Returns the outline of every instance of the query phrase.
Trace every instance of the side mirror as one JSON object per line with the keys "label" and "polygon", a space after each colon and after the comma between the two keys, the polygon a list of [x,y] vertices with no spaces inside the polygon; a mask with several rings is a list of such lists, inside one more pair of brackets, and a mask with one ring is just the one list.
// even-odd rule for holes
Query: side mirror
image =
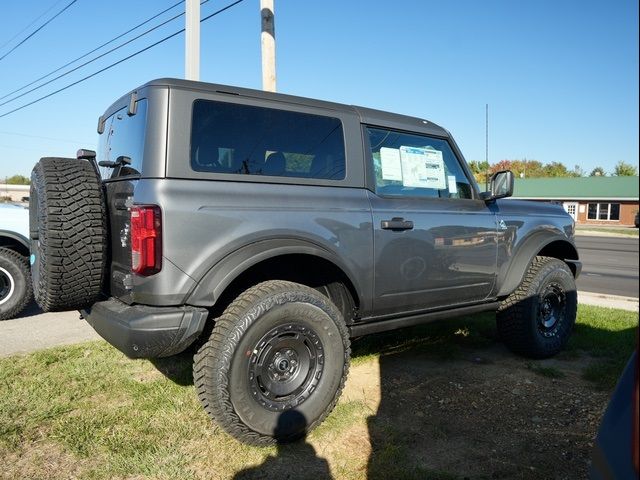
{"label": "side mirror", "polygon": [[493,174],[490,180],[490,191],[481,193],[481,198],[487,202],[502,198],[508,197],[513,195],[514,187],[514,175],[509,169],[504,171],[500,171]]}

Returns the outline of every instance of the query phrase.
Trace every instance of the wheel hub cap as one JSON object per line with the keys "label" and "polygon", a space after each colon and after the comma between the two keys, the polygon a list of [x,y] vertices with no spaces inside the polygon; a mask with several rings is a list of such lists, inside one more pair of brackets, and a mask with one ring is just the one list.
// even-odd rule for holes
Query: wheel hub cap
{"label": "wheel hub cap", "polygon": [[259,340],[253,349],[249,357],[249,384],[252,395],[263,407],[273,411],[280,411],[295,407],[305,401],[315,389],[322,375],[324,366],[324,353],[322,343],[314,330],[304,325],[296,323],[290,323],[272,329]]}
{"label": "wheel hub cap", "polygon": [[565,303],[566,299],[564,291],[558,284],[548,284],[545,288],[540,297],[538,321],[538,326],[541,333],[546,336],[554,336],[565,315]]}

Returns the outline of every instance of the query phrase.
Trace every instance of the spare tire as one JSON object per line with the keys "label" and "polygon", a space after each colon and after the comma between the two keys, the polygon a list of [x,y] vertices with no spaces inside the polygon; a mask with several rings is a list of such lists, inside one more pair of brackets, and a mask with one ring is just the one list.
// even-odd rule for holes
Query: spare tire
{"label": "spare tire", "polygon": [[31,175],[30,211],[31,268],[35,300],[44,311],[59,311],[80,309],[90,305],[99,298],[106,266],[107,244],[106,208],[100,178],[94,166],[88,161],[74,159],[45,157],[35,165]]}

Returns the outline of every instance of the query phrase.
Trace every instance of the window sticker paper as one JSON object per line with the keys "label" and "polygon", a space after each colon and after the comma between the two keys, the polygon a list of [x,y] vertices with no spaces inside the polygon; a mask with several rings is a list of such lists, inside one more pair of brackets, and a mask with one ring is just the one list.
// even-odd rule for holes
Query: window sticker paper
{"label": "window sticker paper", "polygon": [[443,157],[442,152],[429,147],[424,148],[426,159],[426,165],[428,174],[427,181],[428,184],[426,188],[441,189],[446,189],[445,172]]}
{"label": "window sticker paper", "polygon": [[386,147],[381,147],[380,152],[382,175],[383,180],[390,180],[401,181],[403,180],[400,150]]}
{"label": "window sticker paper", "polygon": [[446,188],[445,172],[442,152],[429,147],[413,147],[401,146],[400,151],[403,179],[403,185],[408,187],[429,188],[441,190]]}
{"label": "window sticker paper", "polygon": [[449,193],[454,195],[457,194],[457,184],[455,175],[452,175],[448,176],[448,185]]}
{"label": "window sticker paper", "polygon": [[403,178],[403,186],[410,187],[427,188],[428,178],[427,171],[425,149],[413,147],[401,146],[400,151],[401,162]]}

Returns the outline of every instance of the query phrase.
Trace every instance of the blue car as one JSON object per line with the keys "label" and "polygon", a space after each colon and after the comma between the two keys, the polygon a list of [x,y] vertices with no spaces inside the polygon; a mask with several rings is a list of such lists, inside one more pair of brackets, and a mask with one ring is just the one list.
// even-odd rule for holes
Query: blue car
{"label": "blue car", "polygon": [[631,357],[620,379],[605,413],[598,432],[592,456],[592,463],[590,471],[590,478],[594,480],[607,480],[611,479],[622,480],[639,479],[639,419],[638,402],[639,398],[638,359],[637,349]]}

